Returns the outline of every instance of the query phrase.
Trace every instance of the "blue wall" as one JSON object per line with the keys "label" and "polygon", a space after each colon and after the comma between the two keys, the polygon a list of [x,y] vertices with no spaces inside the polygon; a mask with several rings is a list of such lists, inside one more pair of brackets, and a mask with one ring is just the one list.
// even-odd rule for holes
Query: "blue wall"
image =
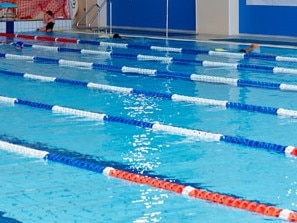
{"label": "blue wall", "polygon": [[[283,36],[297,36],[297,28],[295,28],[295,22],[297,22],[297,7],[275,6],[246,6],[246,0],[239,0],[239,33],[246,34],[280,35]],[[166,29],[166,0],[112,0],[113,26],[122,27],[146,28],[157,29]],[[196,31],[196,11],[195,0],[169,0],[169,29],[192,31]]]}
{"label": "blue wall", "polygon": [[[165,29],[166,27],[166,0],[112,0],[113,26],[150,28]],[[195,0],[169,0],[169,29],[196,31]]]}
{"label": "blue wall", "polygon": [[297,18],[297,7],[277,6],[246,6],[246,0],[239,0],[240,2],[239,14],[240,19],[239,24],[239,33],[254,34],[274,35],[289,36],[297,36],[297,30],[296,26]]}

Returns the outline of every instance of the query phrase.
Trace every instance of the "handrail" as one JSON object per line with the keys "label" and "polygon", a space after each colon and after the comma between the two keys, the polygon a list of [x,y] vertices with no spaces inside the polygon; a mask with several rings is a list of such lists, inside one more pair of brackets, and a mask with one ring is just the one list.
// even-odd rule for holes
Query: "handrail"
{"label": "handrail", "polygon": [[93,10],[93,9],[97,7],[96,11],[91,18],[89,23],[88,24],[87,23],[85,28],[89,28],[91,29],[95,27],[92,27],[92,25],[94,22],[97,17],[98,19],[98,14],[99,16],[100,12],[105,5],[107,1],[109,1],[110,0],[105,0],[101,5],[97,4],[97,3],[93,5],[89,8],[87,10],[81,17],[78,21],[76,25],[76,26],[78,29],[82,28],[81,23]]}
{"label": "handrail", "polygon": [[[81,17],[78,21],[76,25],[76,26],[78,29],[81,28],[81,23],[85,18],[86,20],[87,15],[92,11],[94,7],[98,7],[99,9],[99,5],[97,4],[95,4],[88,9],[87,10]],[[94,21],[93,19],[92,22]]]}

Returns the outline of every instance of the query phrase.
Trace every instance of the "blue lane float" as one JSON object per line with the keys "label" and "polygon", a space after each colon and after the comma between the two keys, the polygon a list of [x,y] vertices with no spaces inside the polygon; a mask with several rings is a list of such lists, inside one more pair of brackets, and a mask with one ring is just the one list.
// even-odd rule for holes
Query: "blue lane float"
{"label": "blue lane float", "polygon": [[[259,81],[245,80],[230,78],[218,77],[206,75],[193,74],[187,73],[182,73],[166,71],[159,71],[155,69],[140,68],[136,67],[110,65],[87,62],[75,61],[60,59],[56,59],[40,57],[10,54],[6,54],[0,53],[0,58],[3,58],[19,60],[32,61],[36,63],[41,63],[54,64],[64,66],[70,66],[74,68],[85,68],[89,69],[102,70],[112,72],[145,75],[153,76],[163,78],[171,78],[187,80],[191,81],[212,83],[223,84],[242,87],[254,87],[270,89],[275,89],[285,91],[297,91],[297,85],[293,85],[282,83],[272,83]],[[246,65],[242,65],[242,67],[249,67],[255,69],[262,69],[258,66]],[[279,68],[274,70],[279,72],[283,71],[285,72],[288,68]],[[297,73],[297,69],[289,69],[289,71]],[[273,72],[274,68],[264,69]],[[205,60],[202,64],[207,62]],[[217,63],[216,61],[211,63]]]}
{"label": "blue lane float", "polygon": [[155,131],[165,132],[169,134],[191,137],[197,140],[206,141],[223,142],[245,146],[254,148],[258,148],[294,156],[297,156],[297,148],[294,146],[286,146],[270,143],[252,140],[246,138],[234,136],[230,136],[221,134],[208,132],[196,129],[192,129],[168,125],[163,124],[156,122],[149,122],[127,118],[116,116],[109,115],[101,113],[87,111],[55,105],[51,105],[42,103],[19,99],[2,96],[0,96],[0,101],[2,104],[19,105],[24,105],[30,107],[41,109],[48,110],[59,113],[68,115],[72,115],[80,117],[84,117],[92,120],[106,122],[113,122],[135,126],[143,128],[151,129]]}
{"label": "blue lane float", "polygon": [[235,102],[230,102],[222,100],[219,100],[204,98],[174,94],[155,92],[136,89],[117,86],[107,85],[96,83],[79,81],[53,77],[44,76],[18,72],[13,72],[4,70],[0,70],[0,74],[23,77],[23,78],[36,80],[44,82],[54,82],[64,84],[69,84],[75,86],[79,86],[86,87],[91,89],[95,89],[117,93],[126,94],[145,95],[143,96],[158,98],[165,100],[170,100],[176,102],[183,102],[202,105],[206,105],[223,107],[229,109],[242,110],[251,112],[255,112],[268,114],[275,115],[297,118],[297,111],[283,108],[277,108],[271,107],[246,104]]}

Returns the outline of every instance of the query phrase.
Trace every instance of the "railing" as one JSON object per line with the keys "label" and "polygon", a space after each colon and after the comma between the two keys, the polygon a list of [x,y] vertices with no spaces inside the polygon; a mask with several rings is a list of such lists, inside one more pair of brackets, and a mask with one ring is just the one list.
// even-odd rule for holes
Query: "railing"
{"label": "railing", "polygon": [[12,3],[6,2],[2,2],[4,3],[0,3],[0,10],[2,14],[0,18],[6,20],[11,19],[15,19],[16,17],[16,15],[17,5]]}
{"label": "railing", "polygon": [[[104,0],[101,5],[97,4],[92,5],[91,7],[86,10],[86,11],[81,17],[78,21],[76,25],[77,28],[80,29],[99,29],[98,25],[97,27],[93,26],[93,24],[97,18],[98,18],[101,11],[106,4],[109,0]],[[82,21],[86,19],[90,14],[94,12],[95,10],[95,13],[91,16],[89,21],[87,22],[89,23],[84,26],[82,25]]]}

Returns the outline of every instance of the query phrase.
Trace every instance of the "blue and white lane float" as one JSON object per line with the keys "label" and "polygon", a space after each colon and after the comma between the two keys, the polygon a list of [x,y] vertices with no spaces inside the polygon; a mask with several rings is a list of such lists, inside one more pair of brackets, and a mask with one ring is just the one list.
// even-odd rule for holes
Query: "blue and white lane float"
{"label": "blue and white lane float", "polygon": [[[142,68],[125,66],[119,66],[102,64],[87,62],[75,61],[60,59],[45,58],[41,57],[20,55],[10,54],[1,54],[0,52],[0,57],[10,59],[32,61],[35,63],[49,63],[64,66],[70,66],[74,68],[83,68],[90,69],[101,70],[120,73],[126,73],[144,75],[154,76],[164,78],[173,78],[194,81],[226,84],[235,86],[246,87],[259,87],[271,89],[277,89],[285,91],[297,91],[296,85],[272,83],[257,81],[244,80],[229,78],[207,76],[207,75],[190,74],[166,71],[159,71],[155,69]],[[291,73],[297,73],[297,69],[289,69]],[[276,72],[280,71],[284,71],[288,68],[279,69],[279,68],[274,71]],[[255,69],[260,69],[260,66],[255,66],[249,65]],[[265,71],[269,71],[274,72],[273,69],[264,69]]]}
{"label": "blue and white lane float", "polygon": [[221,51],[223,52],[214,51],[210,50],[207,54],[213,56],[223,57],[239,59],[250,59],[250,58],[262,60],[267,60],[281,62],[297,62],[297,57],[285,56],[281,56],[265,54],[255,53],[250,53],[248,54],[244,53],[240,53]]}
{"label": "blue and white lane float", "polygon": [[[178,63],[176,64],[185,63],[192,63],[200,65],[206,67],[215,67],[219,66],[224,67],[231,67],[235,69],[245,69],[245,65],[247,69],[253,69],[255,65],[249,65],[248,67],[246,64],[230,63],[211,61],[206,61],[191,59],[181,59],[172,57],[164,56],[145,55],[141,54],[128,54],[109,52],[96,50],[77,49],[69,48],[57,47],[38,45],[25,45],[35,49],[39,49],[46,50],[53,52],[67,52],[85,54],[101,55],[109,57],[123,57],[131,59],[135,59],[145,61],[155,61],[165,63]],[[297,71],[292,71],[297,69],[281,67],[272,67],[266,66],[256,65],[255,69],[265,70],[274,69],[273,73],[288,73],[297,74]],[[297,62],[297,58],[281,57],[276,57],[279,58],[277,61]],[[210,51],[209,54],[212,55],[216,55],[220,53],[224,55],[237,55],[237,53],[224,52],[220,52]],[[242,58],[239,55],[238,59]],[[232,56],[236,58],[236,56]]]}
{"label": "blue and white lane float", "polygon": [[183,136],[192,137],[197,140],[211,141],[220,142],[225,142],[249,147],[266,149],[267,150],[294,156],[297,156],[297,148],[294,146],[286,146],[252,140],[245,138],[220,134],[216,133],[212,133],[195,129],[191,129],[162,124],[158,122],[154,122],[154,123],[137,120],[121,117],[108,115],[101,113],[87,111],[55,105],[51,105],[14,98],[0,96],[0,104],[17,105],[23,105],[35,108],[47,110],[54,112],[86,118],[92,120],[106,122],[114,122],[124,124],[131,125],[143,128],[151,129],[157,131],[165,132],[169,134],[179,135]]}
{"label": "blue and white lane float", "polygon": [[283,62],[297,62],[297,58],[295,57],[281,56],[265,54],[253,53],[245,54],[247,53],[228,52],[224,51],[220,52],[213,50],[207,50],[189,49],[172,47],[152,46],[134,45],[122,43],[118,43],[99,41],[89,42],[91,41],[78,40],[77,43],[80,44],[90,44],[107,47],[114,47],[132,49],[144,49],[156,51],[172,52],[176,53],[189,54],[200,55],[198,54],[204,55],[208,55],[212,56],[223,57],[239,59],[247,59],[252,58],[256,59],[267,60]]}
{"label": "blue and white lane float", "polygon": [[31,35],[17,34],[12,34],[0,33],[0,36],[22,39],[26,39],[40,41],[45,41],[66,43],[77,44],[84,44],[100,46],[107,47],[111,47],[129,49],[137,49],[159,51],[170,52],[188,54],[192,54],[196,55],[200,54],[216,56],[236,58],[240,59],[247,58],[251,58],[267,60],[289,62],[297,62],[297,57],[278,56],[265,54],[253,53],[245,54],[247,53],[240,53],[221,51],[223,52],[212,50],[207,50],[189,49],[174,47],[161,46],[145,45],[141,45],[122,43],[109,42],[105,41],[100,41],[84,40],[68,38],[60,37],[35,36]]}
{"label": "blue and white lane float", "polygon": [[81,86],[93,89],[118,93],[127,94],[144,95],[150,97],[158,98],[167,100],[171,100],[175,102],[183,102],[202,105],[206,105],[223,107],[229,109],[243,110],[251,112],[256,112],[268,114],[288,117],[297,118],[297,111],[283,108],[277,108],[271,107],[246,104],[235,102],[229,102],[225,100],[220,100],[204,98],[183,95],[155,92],[117,86],[107,85],[97,83],[72,80],[54,77],[45,76],[26,73],[15,72],[0,70],[0,74],[4,74],[12,76],[19,76],[27,79],[31,79],[40,81],[45,82],[53,82],[65,84],[69,84],[75,86]]}
{"label": "blue and white lane float", "polygon": [[[109,52],[103,52],[98,50],[94,50],[78,49],[61,47],[47,46],[35,44],[31,45],[30,44],[26,44],[27,47],[31,47],[34,49],[44,50],[48,50],[54,52],[72,52],[84,54],[94,54],[110,56],[110,57],[117,56],[133,58],[135,57],[139,60],[150,60],[159,61],[167,63],[175,63],[173,62],[182,63],[196,63],[198,60],[192,60],[188,59],[188,60],[165,56],[157,56],[138,54],[125,54]],[[269,60],[281,62],[297,62],[297,58],[295,57],[275,56],[250,53],[250,54],[230,52],[226,52],[208,51],[199,50],[196,54],[203,54],[213,56],[224,57],[238,59],[252,58]],[[166,51],[166,49],[171,52],[182,52],[182,50],[174,50],[169,48],[161,48],[165,50],[159,50],[162,51]],[[155,46],[153,49],[157,49]]]}
{"label": "blue and white lane float", "polygon": [[[12,59],[21,60],[32,61],[38,63],[50,63],[65,66],[82,67],[92,69],[101,69],[112,68],[111,71],[116,71],[124,73],[135,73],[148,75],[161,76],[166,76],[174,74],[178,76],[183,76],[186,74],[163,71],[159,71],[155,69],[141,68],[137,68],[125,66],[120,67],[116,66],[100,64],[89,62],[74,61],[62,59],[45,58],[43,57],[31,56],[12,54],[6,54],[0,53],[0,58]],[[253,70],[257,71],[273,73],[278,74],[293,74],[297,75],[297,69],[291,68],[280,67],[276,67],[257,65],[246,64],[230,63],[210,61],[200,61],[196,60],[197,64],[203,67],[229,67],[234,69],[243,70]],[[192,76],[187,78],[193,78]],[[188,74],[185,75],[189,76]]]}
{"label": "blue and white lane float", "polygon": [[[283,83],[272,83],[260,81],[255,81],[230,78],[219,77],[206,75],[190,74],[176,74],[173,72],[168,72],[167,75],[159,71],[154,70],[150,72],[146,73],[141,68],[123,67],[122,72],[130,72],[137,73],[154,75],[161,76],[176,77],[198,82],[203,82],[212,83],[223,84],[241,87],[253,87],[273,89],[281,90],[286,91],[297,91],[297,85],[291,85]],[[210,63],[215,66],[220,65],[225,65],[227,63],[212,62],[204,61],[204,63],[200,61],[194,60],[190,60],[176,59],[172,57],[165,57],[145,55],[138,54],[138,55],[128,54],[124,54],[116,53],[101,51],[88,50],[80,49],[74,49],[55,47],[50,46],[32,45],[28,45],[34,47],[32,48],[47,50],[55,52],[74,52],[84,54],[93,54],[100,55],[108,57],[117,56],[124,56],[130,58],[136,58],[140,60],[144,60],[159,61],[167,63],[175,62],[180,63],[197,63],[203,66],[209,66]],[[17,55],[15,56],[9,55],[5,58],[13,59],[34,60],[34,58],[23,56]],[[73,65],[81,66],[82,64],[73,60]],[[66,65],[71,66],[71,61]],[[227,65],[233,67],[233,64],[229,64]],[[90,68],[90,64],[85,66]],[[115,69],[110,69],[113,71]],[[254,68],[257,69],[257,67]]]}
{"label": "blue and white lane float", "polygon": [[169,177],[157,177],[141,173],[141,174],[103,165],[98,162],[91,162],[86,159],[79,159],[74,157],[70,157],[63,154],[48,152],[49,151],[40,150],[21,145],[11,143],[6,141],[0,140],[0,149],[8,152],[20,154],[24,156],[41,159],[79,168],[97,173],[103,174],[107,176],[135,183],[149,186],[175,193],[185,196],[202,200],[238,209],[263,215],[267,217],[276,218],[292,222],[297,222],[297,212],[289,209],[280,208],[276,206],[255,201],[248,200],[234,196],[223,194],[193,186],[193,184],[189,185],[185,183],[182,183],[178,180],[172,180],[168,181]]}

